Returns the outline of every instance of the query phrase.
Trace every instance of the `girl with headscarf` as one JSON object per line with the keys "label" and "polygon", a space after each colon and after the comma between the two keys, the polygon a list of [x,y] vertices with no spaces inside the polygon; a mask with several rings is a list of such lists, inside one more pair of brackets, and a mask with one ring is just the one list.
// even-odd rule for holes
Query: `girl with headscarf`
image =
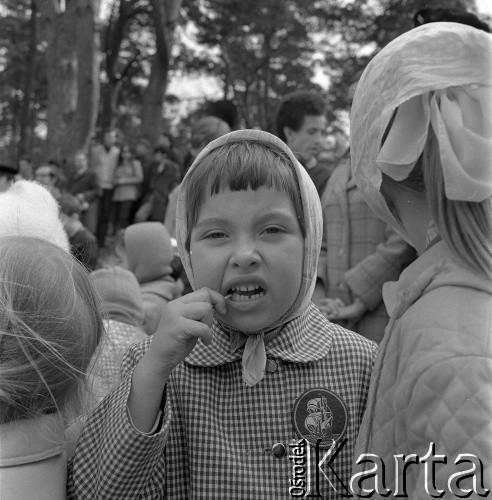
{"label": "girl with headscarf", "polygon": [[[478,497],[491,487],[492,441],[492,279],[492,35],[468,26],[444,22],[425,25],[404,34],[385,47],[367,66],[356,90],[351,114],[352,160],[353,175],[367,202],[382,219],[392,225],[419,252],[419,257],[403,271],[398,281],[384,284],[383,297],[390,317],[372,379],[368,405],[357,443],[355,455],[356,466],[352,484],[355,492],[374,490],[378,498],[392,493],[413,498],[469,496]],[[368,454],[385,464],[385,477],[374,475],[374,460]],[[436,461],[429,476],[429,463]]]}
{"label": "girl with headscarf", "polygon": [[[75,455],[69,486],[75,498],[261,499],[298,497],[316,488],[325,499],[340,498],[342,485],[350,476],[353,447],[364,408],[376,344],[329,321],[311,304],[322,234],[321,206],[312,180],[283,141],[266,132],[245,130],[233,132],[213,141],[199,154],[183,181],[177,203],[177,241],[181,258],[194,291],[168,304],[152,338],[130,350],[122,364],[123,381],[119,388],[100,405],[88,422]],[[294,446],[304,463],[296,479],[289,455]],[[322,474],[316,464],[328,453],[329,461]]]}

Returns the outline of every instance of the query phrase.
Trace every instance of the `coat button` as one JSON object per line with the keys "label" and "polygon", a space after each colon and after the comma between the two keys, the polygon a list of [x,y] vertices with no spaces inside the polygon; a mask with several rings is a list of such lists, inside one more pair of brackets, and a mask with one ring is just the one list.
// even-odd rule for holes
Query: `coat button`
{"label": "coat button", "polygon": [[278,459],[279,459],[286,455],[286,447],[281,443],[277,443],[273,445],[271,450],[274,457]]}
{"label": "coat button", "polygon": [[278,365],[276,361],[272,359],[267,359],[265,369],[267,373],[273,373],[277,371],[278,367]]}

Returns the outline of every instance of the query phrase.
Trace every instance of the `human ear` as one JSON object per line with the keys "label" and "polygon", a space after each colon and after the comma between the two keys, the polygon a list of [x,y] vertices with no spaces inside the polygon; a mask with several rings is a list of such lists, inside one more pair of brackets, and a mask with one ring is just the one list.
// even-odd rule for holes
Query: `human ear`
{"label": "human ear", "polygon": [[286,140],[286,141],[288,144],[291,140],[294,132],[290,127],[284,125],[283,130]]}

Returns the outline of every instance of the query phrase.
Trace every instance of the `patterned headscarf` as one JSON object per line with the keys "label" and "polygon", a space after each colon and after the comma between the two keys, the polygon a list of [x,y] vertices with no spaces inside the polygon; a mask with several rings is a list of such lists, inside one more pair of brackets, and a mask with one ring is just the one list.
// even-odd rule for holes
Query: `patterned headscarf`
{"label": "patterned headscarf", "polygon": [[[283,141],[266,132],[255,130],[243,130],[232,132],[219,138],[212,142],[198,155],[184,179],[180,188],[177,205],[176,234],[180,256],[192,287],[196,289],[190,255],[186,247],[186,241],[188,232],[186,212],[186,197],[190,172],[212,151],[228,143],[250,140],[275,146],[283,151],[292,161],[300,188],[300,192],[304,215],[306,232],[303,263],[299,263],[303,268],[303,272],[301,286],[296,299],[286,313],[273,324],[261,331],[255,332],[246,339],[243,357],[243,378],[247,384],[252,385],[258,382],[263,376],[265,359],[264,333],[279,327],[300,315],[309,305],[315,285],[318,258],[321,245],[322,229],[322,215],[320,202],[315,187],[308,174]],[[244,336],[245,332],[231,332],[231,335]],[[241,344],[241,338],[236,342]]]}
{"label": "patterned headscarf", "polygon": [[[351,112],[351,151],[353,175],[367,202],[380,217],[398,230],[403,237],[408,238],[402,225],[391,214],[380,191],[382,172],[398,181],[406,179],[424,149],[431,126],[438,140],[447,199],[480,202],[492,195],[491,161],[492,157],[492,35],[468,26],[455,23],[440,22],[423,25],[400,36],[389,44],[371,60],[358,83]],[[381,141],[386,134],[383,146]]]}

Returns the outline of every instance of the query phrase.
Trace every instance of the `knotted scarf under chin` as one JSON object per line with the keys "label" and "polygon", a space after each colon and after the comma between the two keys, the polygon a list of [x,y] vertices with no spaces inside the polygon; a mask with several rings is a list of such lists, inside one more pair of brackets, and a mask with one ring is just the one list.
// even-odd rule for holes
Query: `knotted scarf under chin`
{"label": "knotted scarf under chin", "polygon": [[265,374],[266,362],[265,340],[270,341],[281,331],[281,326],[267,332],[253,333],[247,334],[239,331],[227,329],[230,336],[231,351],[235,352],[244,346],[242,358],[242,374],[244,383],[248,386],[253,386],[262,380]]}

